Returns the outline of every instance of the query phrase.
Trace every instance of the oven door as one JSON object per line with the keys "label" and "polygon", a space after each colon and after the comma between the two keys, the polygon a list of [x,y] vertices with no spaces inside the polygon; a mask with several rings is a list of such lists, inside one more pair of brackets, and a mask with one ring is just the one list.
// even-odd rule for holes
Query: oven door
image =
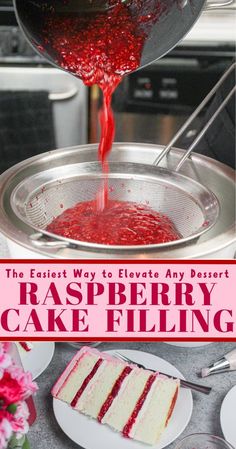
{"label": "oven door", "polygon": [[61,71],[54,68],[48,68],[8,66],[0,67],[0,96],[2,91],[47,91],[50,99],[53,103],[53,111],[54,131],[57,148],[61,148],[81,144],[87,143],[87,127],[88,105],[88,90],[81,81]]}
{"label": "oven door", "polygon": [[[232,53],[225,50],[220,53],[206,48],[194,49],[178,48],[174,52],[156,63],[132,74],[123,81],[114,94],[113,105],[117,120],[116,138],[117,142],[127,141],[153,143],[166,145],[173,137],[181,126],[201,102],[231,64],[232,58]],[[183,147],[187,147],[197,133],[201,120],[200,116],[192,125],[181,143]]]}

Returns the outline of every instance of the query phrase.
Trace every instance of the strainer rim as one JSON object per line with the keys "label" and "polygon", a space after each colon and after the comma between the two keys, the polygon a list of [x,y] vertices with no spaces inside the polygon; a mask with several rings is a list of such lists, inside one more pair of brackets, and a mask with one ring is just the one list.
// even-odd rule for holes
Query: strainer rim
{"label": "strainer rim", "polygon": [[[111,252],[115,251],[122,252],[125,250],[135,252],[147,250],[154,250],[179,247],[185,245],[198,239],[215,225],[218,219],[220,212],[220,205],[217,197],[210,189],[196,180],[173,170],[157,166],[147,164],[146,169],[148,166],[148,175],[139,174],[148,182],[157,182],[161,180],[154,180],[156,173],[167,174],[181,180],[186,180],[188,184],[195,185],[210,196],[214,202],[215,209],[215,213],[213,218],[205,214],[205,210],[202,204],[191,194],[191,200],[197,204],[203,213],[204,217],[207,220],[211,218],[210,223],[207,225],[199,227],[197,231],[183,238],[169,242],[143,245],[112,245],[95,243],[72,239],[49,232],[31,223],[20,215],[16,209],[13,199],[16,191],[26,181],[23,180],[15,186],[11,193],[10,200],[11,209],[16,217],[36,233],[40,233],[44,236],[58,242],[58,244],[63,242],[68,244],[68,247],[75,247],[97,251],[104,250]],[[143,164],[131,162],[132,163],[118,162],[113,161],[109,164],[111,168],[115,166],[120,168],[129,166],[136,167],[143,169]],[[105,175],[101,172],[89,172],[83,175],[77,175],[81,178],[86,177],[95,177],[99,179],[105,178]],[[99,161],[93,161],[88,163],[92,166],[100,167]],[[174,184],[174,187],[190,196],[189,192],[185,192],[182,187]],[[108,178],[115,178],[116,173],[110,171]],[[76,175],[73,175],[65,177],[63,181],[76,177]],[[130,173],[122,173],[122,177],[130,176]],[[77,163],[80,165],[87,164],[88,162]],[[47,172],[54,169],[52,167],[44,172]],[[52,183],[52,181],[48,181],[45,185]],[[61,181],[60,177],[58,177],[57,182]],[[150,174],[150,171],[155,172]]]}

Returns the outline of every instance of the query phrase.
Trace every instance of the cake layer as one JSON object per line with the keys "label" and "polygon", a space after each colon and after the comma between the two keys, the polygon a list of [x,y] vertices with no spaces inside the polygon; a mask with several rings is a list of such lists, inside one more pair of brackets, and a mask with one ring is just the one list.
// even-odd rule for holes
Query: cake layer
{"label": "cake layer", "polygon": [[174,409],[179,389],[179,381],[152,372],[124,362],[109,355],[88,347],[84,347],[74,357],[52,389],[53,396],[67,403],[73,408],[122,433],[124,437],[131,438],[152,445],[158,441],[166,427]]}
{"label": "cake layer", "polygon": [[69,365],[53,388],[52,392],[53,396],[66,402],[70,404],[74,401],[80,389],[94,368],[97,363],[99,363],[100,355],[96,353],[90,352],[79,351],[79,352]]}
{"label": "cake layer", "polygon": [[144,390],[149,378],[151,373],[146,370],[141,370],[138,368],[134,368],[128,377],[123,388],[121,388],[120,394],[117,396],[112,405],[104,417],[102,422],[109,425],[118,431],[122,432],[125,426],[132,414],[140,397]]}
{"label": "cake layer", "polygon": [[112,364],[107,361],[103,361],[102,369],[100,369],[97,376],[94,376],[93,382],[91,382],[79,401],[76,408],[86,414],[97,419],[103,406],[111,392],[114,385],[121,375],[124,370],[123,363],[116,364]]}
{"label": "cake layer", "polygon": [[152,445],[159,440],[171,416],[177,397],[176,392],[178,392],[178,385],[171,379],[166,379],[156,378],[150,391],[145,404],[131,430],[129,436],[137,440],[145,442]]}

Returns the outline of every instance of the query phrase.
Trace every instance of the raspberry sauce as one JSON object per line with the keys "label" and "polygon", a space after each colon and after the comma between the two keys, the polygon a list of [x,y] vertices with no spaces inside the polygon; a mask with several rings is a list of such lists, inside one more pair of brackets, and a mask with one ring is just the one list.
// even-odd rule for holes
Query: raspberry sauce
{"label": "raspberry sauce", "polygon": [[30,352],[32,350],[32,346],[31,346],[26,342],[19,342],[19,344],[26,352]]}
{"label": "raspberry sauce", "polygon": [[[46,8],[43,26],[44,47],[60,67],[82,79],[85,84],[89,86],[96,84],[102,89],[104,98],[103,106],[100,112],[101,135],[99,147],[99,157],[103,165],[104,170],[106,170],[106,158],[111,149],[115,133],[115,124],[111,104],[112,94],[120,82],[123,76],[136,70],[140,65],[143,48],[153,26],[167,8],[164,1],[156,0],[111,0],[96,2],[93,10],[91,1],[91,9],[83,12],[83,8],[77,6],[77,11],[74,0],[57,0],[52,3],[51,8]],[[102,6],[96,9],[96,3]],[[39,50],[43,51],[40,45]]]}
{"label": "raspberry sauce", "polygon": [[109,200],[107,206],[104,210],[98,210],[96,206],[96,201],[92,201],[79,203],[71,209],[68,209],[52,221],[47,227],[47,231],[65,237],[80,241],[108,245],[144,245],[164,243],[177,240],[181,237],[175,228],[173,223],[169,218],[145,205],[129,202],[115,201]]}
{"label": "raspberry sauce", "polygon": [[175,394],[172,400],[172,401],[168,415],[165,425],[166,428],[167,426],[169,421],[173,413],[173,409],[174,410],[177,399],[178,397],[179,389],[177,386]]}

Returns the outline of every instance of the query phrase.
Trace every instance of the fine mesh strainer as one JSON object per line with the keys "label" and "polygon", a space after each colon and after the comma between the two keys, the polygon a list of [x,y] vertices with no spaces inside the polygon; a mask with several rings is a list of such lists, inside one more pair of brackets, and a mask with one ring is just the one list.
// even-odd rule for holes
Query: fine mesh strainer
{"label": "fine mesh strainer", "polygon": [[[183,237],[181,243],[197,238],[214,224],[217,219],[219,210],[217,199],[209,190],[197,182],[169,170],[145,165],[129,163],[110,163],[109,186],[110,198],[122,201],[130,201],[149,205],[152,209],[165,214],[172,219],[177,229]],[[43,235],[52,237],[45,229],[51,221],[65,210],[80,202],[94,200],[104,178],[99,163],[93,162],[86,162],[49,169],[26,178],[15,189],[11,198],[11,206],[17,216],[27,224],[29,224]],[[64,243],[75,242],[70,239],[65,239],[58,236],[53,237]],[[38,239],[38,243],[42,244],[42,239]],[[83,241],[83,245],[92,245]],[[171,242],[172,245],[179,242]]]}
{"label": "fine mesh strainer", "polygon": [[[226,73],[181,129],[175,137],[163,151],[153,165],[145,164],[111,162],[110,166],[109,183],[110,198],[125,201],[147,204],[156,211],[166,214],[174,223],[177,229],[183,238],[174,242],[152,245],[148,245],[148,248],[171,247],[178,245],[184,245],[195,240],[201,235],[207,231],[216,223],[219,213],[219,203],[214,194],[201,184],[179,173],[179,170],[184,162],[190,155],[194,148],[234,93],[235,87],[230,93],[181,159],[175,171],[171,171],[156,166],[170,150],[176,141],[217,90],[234,67],[235,63]],[[65,210],[73,206],[77,203],[94,199],[104,179],[100,164],[96,162],[81,162],[69,156],[66,160],[56,151],[52,166],[48,168],[46,163],[40,163],[30,172],[30,166],[26,176],[17,183],[10,197],[10,203],[13,212],[19,220],[38,232],[32,235],[32,240],[37,247],[65,247],[94,249],[119,250],[134,250],[148,249],[145,245],[131,246],[112,246],[80,242],[54,235],[46,231],[47,225]]]}

